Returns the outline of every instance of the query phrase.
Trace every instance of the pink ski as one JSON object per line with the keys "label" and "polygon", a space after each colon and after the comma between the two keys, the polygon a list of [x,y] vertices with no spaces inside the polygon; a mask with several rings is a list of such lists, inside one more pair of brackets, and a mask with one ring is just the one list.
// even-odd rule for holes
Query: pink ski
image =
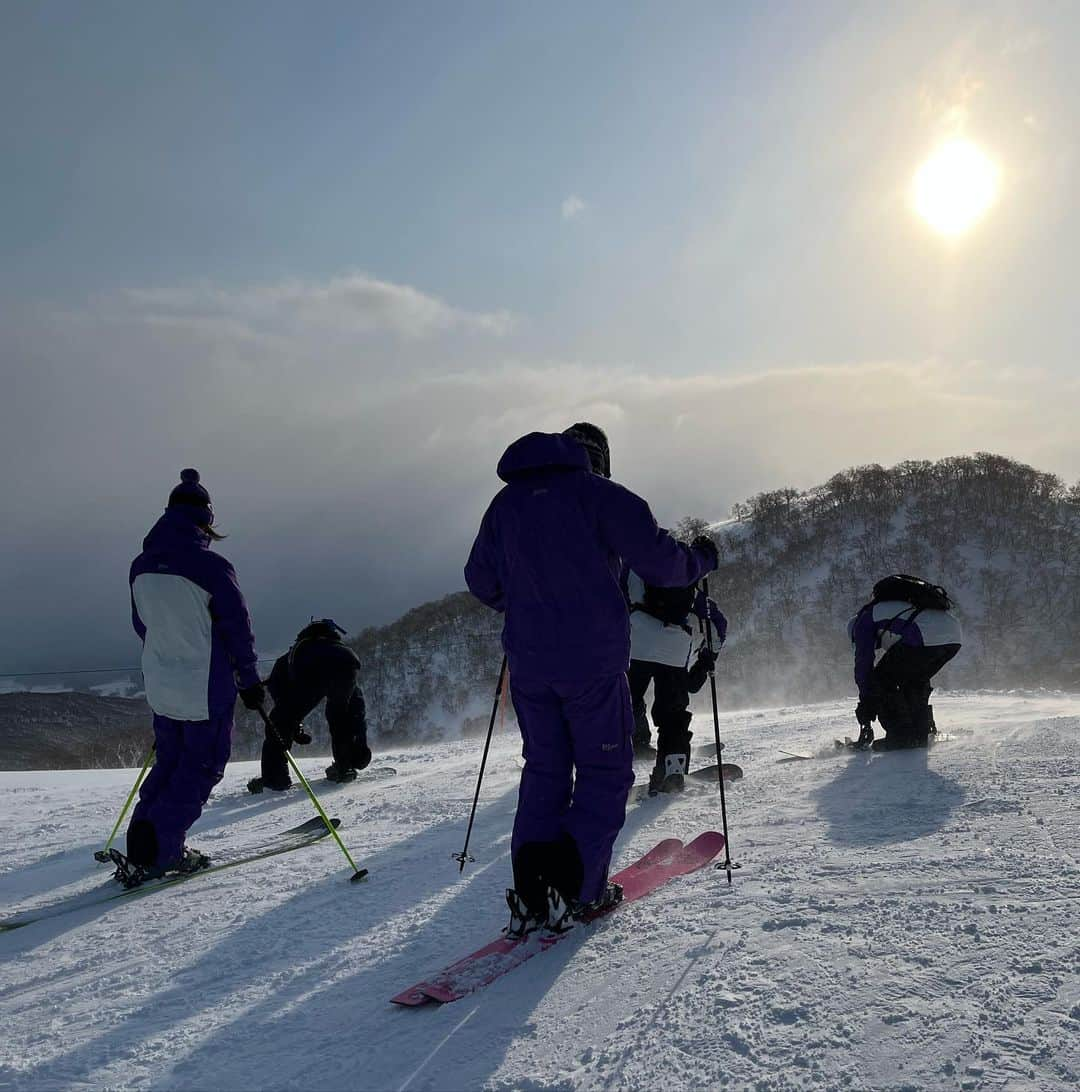
{"label": "pink ski", "polygon": [[[551,934],[539,930],[520,940],[501,937],[451,965],[430,979],[416,984],[391,999],[394,1004],[417,1006],[433,1001],[444,1003],[456,1000],[490,983],[539,953],[553,946],[569,933]],[[666,839],[610,879],[623,886],[623,900],[612,908],[594,916],[590,922],[648,894],[673,878],[696,871],[711,862],[724,847],[723,834],[709,831],[702,834],[685,846],[677,839]]]}

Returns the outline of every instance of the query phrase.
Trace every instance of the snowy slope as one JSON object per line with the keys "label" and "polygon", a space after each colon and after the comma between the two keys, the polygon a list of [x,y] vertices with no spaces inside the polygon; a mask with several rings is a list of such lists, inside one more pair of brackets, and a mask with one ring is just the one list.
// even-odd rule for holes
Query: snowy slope
{"label": "snowy slope", "polygon": [[[854,727],[847,703],[728,714],[721,725],[729,756],[748,773],[729,793],[732,847],[743,866],[729,891],[722,872],[701,872],[571,938],[475,996],[441,1008],[398,1010],[387,998],[498,932],[518,771],[513,739],[500,739],[493,751],[472,847],[477,860],[460,879],[449,853],[460,848],[480,745],[476,740],[378,756],[401,771],[393,780],[321,789],[352,851],[372,870],[368,884],[350,887],[346,863],[332,843],[191,882],[175,890],[0,934],[0,1087],[20,1088],[126,1087],[275,1089],[652,1088],[1074,1088],[1080,1071],[1080,699],[1057,695],[937,695],[937,719],[957,737],[926,754],[834,755],[828,741]],[[0,914],[103,881],[92,858],[133,778],[133,771],[0,774]],[[232,766],[191,841],[221,854],[308,818],[305,798],[247,797],[242,788],[253,767]],[[716,790],[635,806],[617,848],[617,864],[669,834],[685,838],[719,823]],[[779,761],[778,747],[822,752],[812,761]],[[699,717],[697,743],[712,736]]]}

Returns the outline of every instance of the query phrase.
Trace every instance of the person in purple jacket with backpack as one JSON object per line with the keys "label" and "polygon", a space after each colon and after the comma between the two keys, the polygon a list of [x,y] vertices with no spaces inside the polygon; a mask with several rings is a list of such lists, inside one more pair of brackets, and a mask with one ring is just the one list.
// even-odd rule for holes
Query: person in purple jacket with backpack
{"label": "person in purple jacket with backpack", "polygon": [[[855,713],[861,732],[855,747],[879,750],[925,747],[936,730],[930,696],[933,690],[930,679],[961,650],[962,625],[952,612],[954,606],[945,588],[906,574],[894,574],[876,582],[872,597],[847,624],[854,655],[854,674],[860,697]],[[875,740],[873,721],[878,718],[886,737]]]}
{"label": "person in purple jacket with backpack", "polygon": [[142,553],[132,563],[129,580],[134,628],[143,643],[142,665],[147,700],[154,714],[155,764],[143,784],[127,832],[127,856],[115,853],[118,880],[129,887],[168,872],[191,872],[207,866],[210,859],[184,845],[186,833],[199,816],[215,784],[221,780],[231,749],[234,709],[238,692],[246,708],[261,708],[266,696],[257,672],[257,655],[250,617],[230,562],[210,549],[212,541],[222,538],[212,528],[214,517],[209,495],[195,469],[185,469],[170,495],[167,508],[144,540]]}
{"label": "person in purple jacket with backpack", "polygon": [[560,434],[530,433],[509,446],[496,468],[505,485],[487,509],[465,568],[467,586],[478,599],[504,615],[502,640],[510,672],[510,690],[522,736],[525,761],[512,839],[514,887],[506,892],[511,918],[508,935],[519,936],[541,926],[561,932],[574,918],[618,901],[622,892],[607,879],[614,842],[623,824],[627,797],[633,782],[633,719],[627,677],[630,653],[629,610],[619,581],[624,562],[656,586],[686,586],[717,567],[716,547],[705,537],[685,547],[658,526],[645,500],[610,480],[610,454],[606,437],[599,427],[583,422]]}

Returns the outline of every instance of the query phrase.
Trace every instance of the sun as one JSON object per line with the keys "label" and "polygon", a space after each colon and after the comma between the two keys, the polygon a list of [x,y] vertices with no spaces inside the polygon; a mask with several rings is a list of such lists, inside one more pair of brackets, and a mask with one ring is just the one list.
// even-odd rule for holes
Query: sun
{"label": "sun", "polygon": [[943,144],[917,170],[912,181],[911,200],[915,211],[935,230],[945,236],[956,237],[964,234],[976,224],[995,203],[999,192],[1000,171],[996,163],[980,148],[970,141],[957,139]]}

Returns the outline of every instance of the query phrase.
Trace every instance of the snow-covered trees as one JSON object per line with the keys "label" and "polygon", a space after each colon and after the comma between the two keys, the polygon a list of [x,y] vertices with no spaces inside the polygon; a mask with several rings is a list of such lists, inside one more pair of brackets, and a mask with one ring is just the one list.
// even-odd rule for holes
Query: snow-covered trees
{"label": "snow-covered trees", "polygon": [[[965,648],[939,678],[944,685],[977,687],[1064,686],[1080,680],[1080,485],[1067,488],[1059,478],[998,455],[981,453],[933,462],[911,460],[889,468],[873,464],[846,469],[810,490],[780,489],[762,493],[732,508],[733,521],[714,531],[722,563],[709,588],[730,620],[729,640],[720,663],[721,700],[727,705],[818,700],[852,692],[852,662],[845,630],[847,620],[869,596],[874,581],[889,572],[908,571],[945,585],[954,597],[966,634]],[[389,627],[366,630],[353,644],[363,662],[362,679],[375,739],[428,739],[483,728],[500,660],[500,618],[463,592],[417,608]],[[700,516],[689,516],[674,528],[681,538],[692,538],[708,525]]]}
{"label": "snow-covered trees", "polygon": [[841,471],[823,485],[802,493],[782,490],[761,494],[732,512],[737,522],[720,529],[721,569],[711,582],[731,622],[724,677],[728,702],[814,700],[850,690],[851,665],[845,632],[846,619],[868,598],[874,580],[890,571],[908,571],[945,585],[955,598],[966,633],[965,649],[941,677],[947,684],[971,686],[1067,685],[1077,677],[1080,660],[1080,487],[1066,488],[1059,478],[998,455],[981,453],[932,462],[908,461],[889,469],[874,464]]}

